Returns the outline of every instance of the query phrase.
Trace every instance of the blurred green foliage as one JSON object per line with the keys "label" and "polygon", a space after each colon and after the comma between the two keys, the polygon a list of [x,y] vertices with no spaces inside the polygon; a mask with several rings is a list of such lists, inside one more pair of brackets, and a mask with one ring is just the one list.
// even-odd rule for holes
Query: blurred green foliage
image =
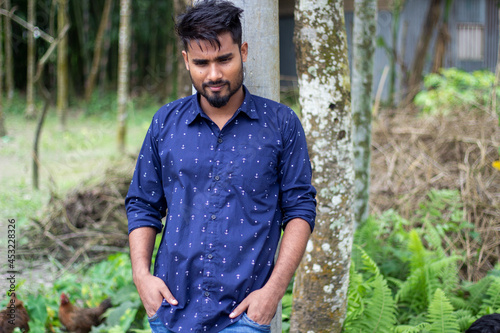
{"label": "blurred green foliage", "polygon": [[[492,95],[492,91],[494,86],[495,76],[492,72],[486,70],[476,71],[471,73],[455,68],[449,68],[447,69],[442,69],[439,74],[435,73],[428,74],[424,79],[424,89],[416,95],[414,102],[418,106],[427,114],[447,114],[453,110],[457,111],[464,110],[468,111],[487,110],[491,107]],[[496,92],[498,101],[496,113],[498,111],[498,104],[500,104],[500,87],[496,87]]]}

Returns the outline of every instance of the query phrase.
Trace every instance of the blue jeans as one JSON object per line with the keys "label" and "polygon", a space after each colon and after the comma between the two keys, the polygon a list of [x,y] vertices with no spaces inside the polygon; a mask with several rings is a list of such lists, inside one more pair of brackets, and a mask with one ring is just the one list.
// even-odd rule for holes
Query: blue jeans
{"label": "blue jeans", "polygon": [[[255,322],[248,317],[245,312],[240,319],[240,320],[233,324],[220,331],[220,333],[261,333],[270,332],[270,325],[262,325]],[[148,319],[152,332],[153,333],[174,333],[167,329],[164,324],[160,320],[157,315],[155,315]]]}

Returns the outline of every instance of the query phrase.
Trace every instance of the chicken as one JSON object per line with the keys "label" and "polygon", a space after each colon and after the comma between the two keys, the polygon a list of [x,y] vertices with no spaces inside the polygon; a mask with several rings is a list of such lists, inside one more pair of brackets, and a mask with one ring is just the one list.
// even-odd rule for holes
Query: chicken
{"label": "chicken", "polygon": [[86,333],[90,332],[92,326],[97,326],[103,322],[102,316],[106,310],[112,306],[109,298],[100,303],[99,307],[91,308],[80,308],[70,303],[68,296],[62,292],[60,299],[59,314],[59,319],[69,332],[78,333]]}
{"label": "chicken", "polygon": [[24,332],[29,332],[29,317],[26,309],[21,301],[13,294],[12,294],[11,298],[5,310],[0,311],[0,333],[12,333],[17,326]]}

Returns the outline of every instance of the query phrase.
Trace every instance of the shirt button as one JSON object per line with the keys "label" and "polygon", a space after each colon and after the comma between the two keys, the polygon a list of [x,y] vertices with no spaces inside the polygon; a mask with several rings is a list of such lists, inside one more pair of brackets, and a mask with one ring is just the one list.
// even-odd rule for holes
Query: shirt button
{"label": "shirt button", "polygon": [[205,297],[209,297],[210,295],[211,294],[207,291],[205,291],[204,294]]}
{"label": "shirt button", "polygon": [[212,259],[213,257],[213,255],[212,254],[208,254],[207,257],[208,259]]}
{"label": "shirt button", "polygon": [[216,219],[216,215],[211,215],[211,219],[214,220]]}
{"label": "shirt button", "polygon": [[220,143],[224,142],[223,141],[223,139],[222,138],[218,138],[217,142]]}
{"label": "shirt button", "polygon": [[221,180],[220,179],[220,176],[217,175],[213,178],[217,181]]}

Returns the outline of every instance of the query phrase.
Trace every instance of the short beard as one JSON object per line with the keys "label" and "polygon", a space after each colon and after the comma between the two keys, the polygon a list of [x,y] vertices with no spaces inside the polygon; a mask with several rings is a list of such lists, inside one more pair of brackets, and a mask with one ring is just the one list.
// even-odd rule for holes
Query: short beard
{"label": "short beard", "polygon": [[[231,82],[226,80],[212,81],[207,82],[203,83],[201,87],[193,84],[198,93],[206,99],[212,107],[219,108],[224,107],[229,101],[232,96],[240,89],[243,84],[244,76],[244,72],[243,61],[241,64],[241,70],[235,82],[234,88],[231,87]],[[217,86],[222,84],[227,85],[229,92],[226,96],[221,96],[220,93],[214,93],[210,97],[206,92],[205,94],[205,89],[209,86],[217,85]],[[190,71],[189,71],[192,83],[193,81]]]}

